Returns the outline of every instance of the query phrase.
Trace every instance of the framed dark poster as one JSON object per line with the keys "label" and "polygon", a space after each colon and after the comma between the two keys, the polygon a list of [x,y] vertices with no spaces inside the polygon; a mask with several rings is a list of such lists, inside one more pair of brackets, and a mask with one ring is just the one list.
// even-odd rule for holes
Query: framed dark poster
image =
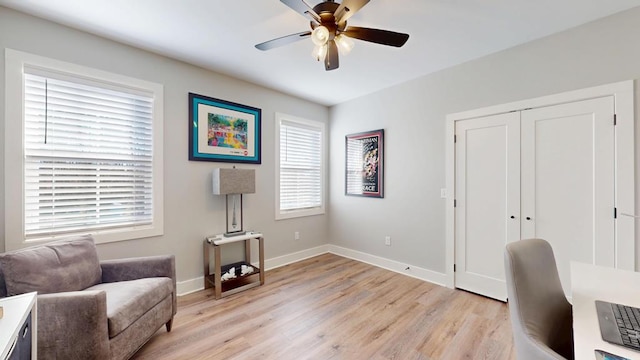
{"label": "framed dark poster", "polygon": [[384,194],[383,190],[384,186],[384,129],[376,130],[353,134],[346,135],[345,140],[345,152],[346,156],[345,175],[345,195],[383,198]]}

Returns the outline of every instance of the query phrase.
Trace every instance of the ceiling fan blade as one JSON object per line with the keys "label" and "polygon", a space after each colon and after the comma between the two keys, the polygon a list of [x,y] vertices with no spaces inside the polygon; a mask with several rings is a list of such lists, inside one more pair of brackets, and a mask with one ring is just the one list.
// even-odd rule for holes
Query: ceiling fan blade
{"label": "ceiling fan blade", "polygon": [[339,66],[338,48],[334,40],[329,40],[327,44],[327,53],[325,59],[325,67],[326,71],[337,69]]}
{"label": "ceiling fan blade", "polygon": [[399,47],[403,46],[409,38],[409,34],[395,32],[386,30],[350,26],[341,33],[349,37],[361,40],[390,46]]}
{"label": "ceiling fan blade", "polygon": [[337,23],[343,22],[347,20],[368,3],[371,0],[343,0],[342,2],[336,10],[334,14]]}
{"label": "ceiling fan blade", "polygon": [[308,31],[304,31],[306,32],[302,32],[285,36],[271,40],[255,45],[257,49],[265,51],[292,43],[310,36],[312,32]]}
{"label": "ceiling fan blade", "polygon": [[281,0],[282,4],[283,3],[295,11],[306,17],[311,19],[319,23],[321,22],[320,16],[314,11],[312,7],[303,0]]}

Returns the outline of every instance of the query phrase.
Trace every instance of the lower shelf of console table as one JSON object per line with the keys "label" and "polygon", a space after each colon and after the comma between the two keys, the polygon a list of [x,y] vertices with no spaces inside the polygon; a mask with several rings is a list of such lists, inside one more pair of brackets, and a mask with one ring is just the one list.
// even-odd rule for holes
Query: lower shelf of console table
{"label": "lower shelf of console table", "polygon": [[[203,245],[204,289],[214,287],[216,299],[232,295],[241,291],[258,286],[263,285],[265,281],[264,265],[264,239],[261,233],[246,233],[248,234],[238,236],[226,237],[219,235],[205,239]],[[243,241],[245,246],[244,256],[244,261],[234,263],[225,265],[221,265],[221,249],[222,245],[239,241]],[[259,266],[251,263],[251,240],[257,240],[259,251]],[[234,268],[235,278],[223,280],[223,274],[227,274],[231,268]],[[213,248],[214,256],[214,268],[212,274],[210,267],[210,249]],[[253,271],[243,275],[242,270],[243,265],[247,267],[251,267]]]}

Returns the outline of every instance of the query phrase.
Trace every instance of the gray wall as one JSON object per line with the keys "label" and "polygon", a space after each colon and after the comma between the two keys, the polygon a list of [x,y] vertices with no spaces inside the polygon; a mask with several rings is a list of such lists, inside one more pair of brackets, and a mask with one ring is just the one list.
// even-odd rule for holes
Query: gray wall
{"label": "gray wall", "polygon": [[[439,190],[445,186],[445,116],[450,113],[625,80],[640,78],[640,7],[558,34],[473,61],[333,107],[330,112],[325,107],[153,54],[28,16],[0,7],[0,48],[6,47],[161,83],[165,85],[165,236],[99,245],[101,258],[173,253],[177,255],[179,281],[202,276],[200,259],[202,236],[224,230],[223,202],[210,194],[210,170],[218,164],[187,161],[187,92],[194,92],[263,108],[263,164],[257,167],[257,194],[245,196],[247,228],[259,229],[267,233],[266,256],[271,258],[329,243],[440,272],[445,272],[445,205]],[[328,215],[274,222],[274,162],[273,125],[275,110],[313,120],[330,121],[330,191]],[[384,128],[386,142],[385,199],[378,199],[344,196],[344,134]],[[4,124],[4,72],[0,71],[0,118]],[[392,236],[392,247],[384,246],[384,235]],[[297,242],[292,239],[295,230],[301,231],[302,239]],[[12,170],[4,168],[4,155],[0,154],[0,172]],[[0,183],[0,202],[4,205],[4,185]],[[4,214],[0,218],[0,237],[4,232]]]}
{"label": "gray wall", "polygon": [[[1,138],[4,144],[4,48],[9,48],[159,83],[164,85],[164,201],[165,209],[164,236],[98,245],[99,256],[104,259],[171,253],[176,255],[178,282],[202,276],[202,242],[205,235],[223,232],[225,228],[224,198],[211,195],[211,171],[214,167],[231,165],[219,163],[188,161],[188,118],[187,93],[192,92],[252,106],[262,108],[262,165],[243,166],[256,169],[256,194],[245,195],[245,228],[261,230],[266,234],[265,252],[268,259],[325,244],[328,232],[328,216],[324,215],[298,219],[275,221],[274,115],[276,111],[327,123],[329,111],[326,107],[147,52],[0,7],[0,99]],[[4,145],[0,156],[0,243],[0,251],[4,251],[4,172],[16,170],[4,168]],[[301,240],[293,241],[293,233],[297,230],[301,231]]]}
{"label": "gray wall", "polygon": [[[440,188],[445,188],[445,118],[447,114],[625,80],[640,78],[640,7],[625,12],[473,61],[336,106],[331,109],[330,204],[330,236],[333,244],[439,272],[445,272],[445,202],[440,197]],[[344,138],[346,134],[380,128],[385,128],[385,199],[370,199],[344,196]],[[384,246],[384,235],[392,236],[392,246]],[[640,192],[636,180],[636,195]]]}

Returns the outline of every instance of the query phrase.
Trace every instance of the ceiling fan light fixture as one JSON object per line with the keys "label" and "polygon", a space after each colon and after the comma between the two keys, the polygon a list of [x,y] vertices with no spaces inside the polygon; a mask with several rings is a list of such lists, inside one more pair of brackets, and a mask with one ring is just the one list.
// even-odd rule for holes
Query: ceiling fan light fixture
{"label": "ceiling fan light fixture", "polygon": [[312,2],[316,5],[311,6],[309,0],[279,0],[284,4],[310,21],[310,30],[277,38],[255,45],[258,50],[268,50],[295,42],[304,39],[311,38],[315,46],[311,55],[318,61],[323,61],[326,72],[339,68],[339,54],[347,55],[355,45],[353,38],[366,42],[395,47],[402,47],[409,38],[409,34],[374,28],[348,26],[346,21],[372,0],[317,0]]}
{"label": "ceiling fan light fixture", "polygon": [[327,54],[328,48],[326,43],[322,45],[316,45],[313,50],[312,53],[313,58],[317,60],[318,61],[324,61],[325,58]]}
{"label": "ceiling fan light fixture", "polygon": [[314,29],[312,33],[311,38],[314,44],[318,46],[325,45],[329,39],[329,30],[324,26],[319,26]]}
{"label": "ceiling fan light fixture", "polygon": [[353,40],[347,36],[342,34],[336,36],[334,40],[339,49],[341,54],[346,55],[350,53],[353,48],[355,44]]}

